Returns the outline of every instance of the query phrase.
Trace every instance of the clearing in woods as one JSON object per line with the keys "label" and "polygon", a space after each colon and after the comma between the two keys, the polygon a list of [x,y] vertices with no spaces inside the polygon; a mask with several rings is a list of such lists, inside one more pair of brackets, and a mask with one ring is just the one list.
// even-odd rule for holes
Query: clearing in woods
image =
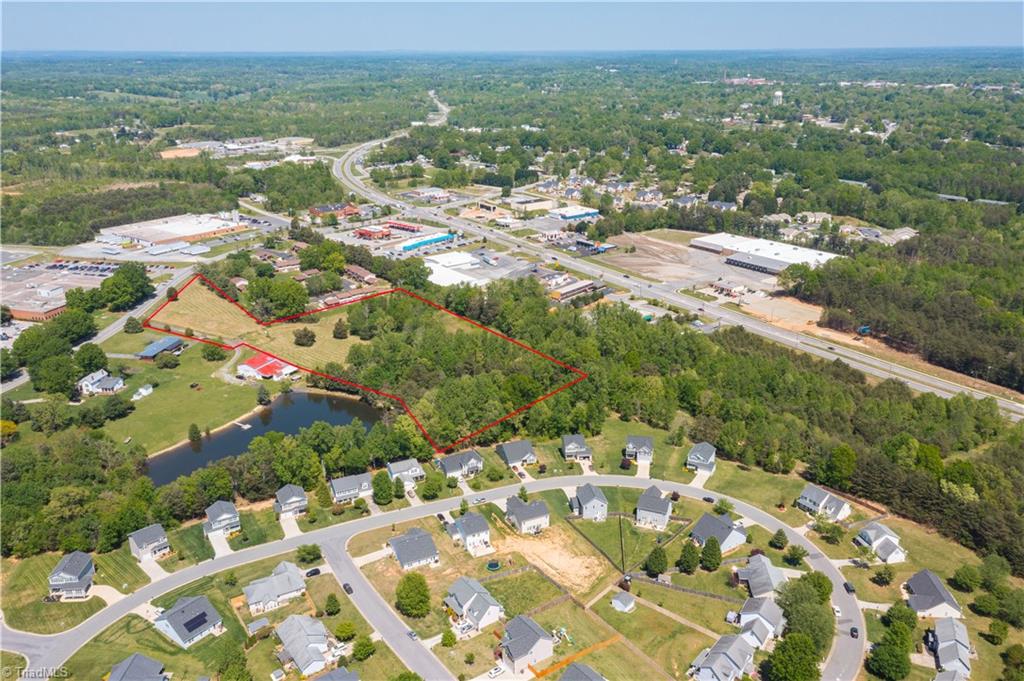
{"label": "clearing in woods", "polygon": [[[369,397],[373,395],[393,401],[405,411],[437,453],[449,451],[586,378],[586,373],[409,291],[399,288],[373,291],[331,306],[267,321],[260,320],[203,276],[197,274],[144,322],[145,328],[232,350],[242,347],[264,353],[304,371]],[[347,362],[351,348],[388,338],[382,332],[373,341],[362,340],[354,334],[342,339],[333,338],[334,325],[341,318],[346,318],[351,326],[353,315],[369,316],[372,306],[393,301],[398,305],[426,306],[429,319],[416,322],[443,329],[442,345],[455,352],[466,346],[464,334],[475,334],[482,340],[483,354],[489,360],[500,359],[506,374],[526,373],[543,377],[536,395],[525,404],[490,412],[482,422],[452,434],[450,427],[442,433],[431,434],[434,424],[417,418],[403,394],[410,385],[371,374],[361,384],[353,378],[359,373]],[[445,375],[430,374],[431,385],[417,385],[412,400],[434,390],[451,389],[454,381],[473,376],[486,364],[479,358],[467,357],[462,365]],[[295,343],[294,331],[303,327],[313,330],[317,339],[312,346],[300,346]],[[416,307],[416,315],[423,317],[423,310]]]}

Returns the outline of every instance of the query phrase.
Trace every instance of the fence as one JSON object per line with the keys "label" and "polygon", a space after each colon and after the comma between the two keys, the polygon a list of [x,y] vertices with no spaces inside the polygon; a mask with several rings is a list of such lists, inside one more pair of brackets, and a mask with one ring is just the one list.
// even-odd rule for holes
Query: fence
{"label": "fence", "polygon": [[671,589],[680,592],[719,600],[728,603],[733,603],[741,605],[745,602],[743,599],[682,587],[671,583],[665,583],[649,577],[643,573],[638,573],[634,572],[628,574],[634,582],[642,582]]}

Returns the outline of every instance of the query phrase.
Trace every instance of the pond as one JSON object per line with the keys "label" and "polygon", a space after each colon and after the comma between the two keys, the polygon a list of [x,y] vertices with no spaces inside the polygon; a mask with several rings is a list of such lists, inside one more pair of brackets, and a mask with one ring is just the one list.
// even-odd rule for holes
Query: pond
{"label": "pond", "polygon": [[367,428],[380,419],[380,412],[365,403],[346,397],[314,393],[298,392],[279,396],[265,409],[240,419],[207,437],[197,446],[185,443],[148,460],[148,474],[157,486],[165,484],[219,459],[243,453],[252,439],[273,431],[294,434],[318,421],[323,421],[336,425],[345,425],[358,417]]}

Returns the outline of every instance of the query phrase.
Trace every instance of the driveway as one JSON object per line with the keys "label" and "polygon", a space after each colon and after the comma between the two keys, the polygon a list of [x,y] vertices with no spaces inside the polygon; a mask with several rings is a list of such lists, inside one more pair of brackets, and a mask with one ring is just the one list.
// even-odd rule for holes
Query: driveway
{"label": "driveway", "polygon": [[711,476],[711,472],[704,470],[698,470],[690,484],[694,487],[700,488],[704,488],[704,486],[707,481]]}
{"label": "driveway", "polygon": [[297,518],[293,515],[288,514],[280,516],[280,523],[283,529],[285,538],[300,536],[302,533],[297,523]]}
{"label": "driveway", "polygon": [[234,552],[228,543],[227,538],[222,532],[215,532],[208,535],[208,538],[214,550],[215,558],[220,558],[228,555]]}
{"label": "driveway", "polygon": [[139,562],[139,566],[149,577],[151,581],[155,582],[166,577],[169,573],[158,564],[156,560],[144,560]]}
{"label": "driveway", "polygon": [[637,470],[636,477],[640,479],[650,479],[650,474],[651,462],[636,462],[636,468]]}

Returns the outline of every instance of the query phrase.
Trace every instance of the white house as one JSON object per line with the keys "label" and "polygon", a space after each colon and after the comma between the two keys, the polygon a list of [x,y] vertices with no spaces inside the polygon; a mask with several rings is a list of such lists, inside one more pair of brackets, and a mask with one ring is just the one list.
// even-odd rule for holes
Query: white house
{"label": "white house", "polygon": [[971,660],[972,650],[966,626],[959,619],[951,618],[943,618],[936,621],[933,629],[926,633],[925,641],[928,648],[935,656],[938,671],[959,673],[963,679],[967,679],[971,673]]}
{"label": "white house", "polygon": [[444,603],[459,622],[464,622],[469,624],[478,631],[498,621],[504,617],[504,609],[481,583],[475,579],[467,577],[459,577],[450,587]]}
{"label": "white house", "polygon": [[703,650],[694,661],[691,666],[693,673],[693,678],[699,681],[736,681],[746,674],[750,674],[753,670],[754,648],[739,635],[724,635],[711,648]]}
{"label": "white house", "polygon": [[755,554],[748,559],[747,567],[737,569],[737,576],[740,582],[745,582],[752,598],[771,597],[788,579],[782,570],[772,564],[769,558],[763,554]]}
{"label": "white house", "polygon": [[717,539],[722,553],[727,553],[745,544],[747,539],[747,532],[742,526],[734,522],[728,513],[716,516],[705,512],[695,525],[690,535],[699,546],[703,547],[709,538],[713,537]]}
{"label": "white house", "polygon": [[495,552],[490,543],[490,528],[488,522],[480,513],[468,512],[447,525],[448,534],[456,543],[460,543],[472,556],[477,557]]}
{"label": "white house", "polygon": [[532,442],[528,440],[521,440],[500,444],[496,448],[496,452],[503,461],[509,466],[521,466],[533,464],[537,462],[537,458],[532,446]]}
{"label": "white house", "polygon": [[440,564],[439,554],[430,534],[419,527],[413,527],[403,534],[388,540],[387,545],[388,550],[396,559],[404,571],[425,565],[436,566]]}
{"label": "white house", "polygon": [[694,445],[689,451],[687,456],[686,467],[691,470],[698,471],[706,471],[710,473],[714,473],[716,466],[716,448],[708,442],[701,442]]}
{"label": "white house", "polygon": [[939,577],[929,570],[925,569],[911,576],[903,586],[907,594],[907,605],[916,612],[919,617],[936,618],[962,618],[962,610],[955,598],[944,585]]}
{"label": "white house", "polygon": [[900,545],[900,537],[893,530],[878,522],[873,521],[865,525],[854,539],[854,543],[870,548],[875,555],[884,563],[891,564],[903,562],[908,558],[905,551]]}
{"label": "white house", "polygon": [[528,503],[523,501],[517,496],[510,496],[506,502],[506,520],[522,534],[538,534],[550,524],[549,510],[543,500],[535,500]]}
{"label": "white house", "polygon": [[409,458],[401,460],[389,462],[386,467],[389,475],[393,481],[396,479],[401,478],[407,487],[411,486],[425,478],[426,474],[419,462],[414,459]]}
{"label": "white house", "polygon": [[642,493],[638,500],[636,510],[636,522],[637,526],[652,528],[661,531],[667,527],[671,516],[672,504],[670,500],[663,497],[661,492],[656,486],[651,486]]}
{"label": "white house", "polygon": [[333,502],[337,504],[352,502],[357,498],[372,496],[372,476],[368,473],[361,473],[333,479],[329,483]]}
{"label": "white house", "polygon": [[484,461],[481,455],[475,450],[468,450],[463,452],[448,455],[441,458],[438,463],[443,474],[447,477],[454,477],[461,480],[469,479],[473,477],[483,470],[484,466]]}
{"label": "white house", "polygon": [[76,385],[81,394],[86,396],[100,394],[113,394],[124,388],[125,384],[123,378],[111,376],[106,369],[100,369],[87,375],[78,381]]}
{"label": "white house", "polygon": [[805,487],[796,501],[796,506],[813,515],[823,515],[835,523],[849,516],[852,510],[849,504],[844,500],[809,482]]}
{"label": "white house", "polygon": [[250,611],[253,615],[282,607],[292,600],[302,596],[306,590],[304,575],[295,564],[287,561],[283,561],[275,567],[270,576],[254,580],[242,589]]}
{"label": "white house", "polygon": [[653,459],[653,453],[654,447],[652,438],[645,436],[637,436],[629,435],[626,444],[624,451],[625,457],[637,461],[637,463],[650,463]]}
{"label": "white house", "polygon": [[592,460],[592,453],[590,449],[586,444],[584,437],[580,434],[562,435],[562,443],[561,450],[566,461],[577,460]]}
{"label": "white house", "polygon": [[139,561],[158,559],[170,553],[171,549],[166,533],[160,524],[155,523],[128,534],[130,552]]}
{"label": "white house", "polygon": [[307,615],[291,615],[275,628],[275,632],[284,649],[277,656],[283,663],[294,665],[303,677],[315,674],[325,669],[341,656],[341,648],[329,634],[321,621]]}
{"label": "white house", "polygon": [[50,574],[48,579],[50,594],[64,599],[81,598],[86,598],[92,585],[95,569],[92,557],[81,551],[74,551],[63,556]]}
{"label": "white house", "polygon": [[576,494],[572,501],[573,509],[578,516],[584,519],[601,522],[607,518],[608,508],[608,501],[601,489],[589,483],[576,487]]}
{"label": "white house", "polygon": [[215,533],[221,533],[225,535],[233,534],[241,530],[240,517],[236,507],[233,503],[222,500],[217,500],[206,509],[207,521],[203,524],[204,534],[209,535]]}
{"label": "white house", "polygon": [[554,638],[532,619],[524,615],[519,615],[509,621],[505,627],[504,633],[500,643],[500,651],[503,660],[515,675],[521,675],[529,672],[529,667],[539,668],[541,662],[553,656]]}
{"label": "white house", "polygon": [[275,497],[274,509],[277,514],[282,517],[287,517],[300,515],[307,512],[308,508],[308,501],[307,496],[302,487],[292,484],[288,484],[283,486],[276,492]]}
{"label": "white house", "polygon": [[773,599],[764,597],[746,599],[739,615],[740,634],[753,648],[762,649],[773,639],[782,635],[785,628],[786,621],[782,611]]}

